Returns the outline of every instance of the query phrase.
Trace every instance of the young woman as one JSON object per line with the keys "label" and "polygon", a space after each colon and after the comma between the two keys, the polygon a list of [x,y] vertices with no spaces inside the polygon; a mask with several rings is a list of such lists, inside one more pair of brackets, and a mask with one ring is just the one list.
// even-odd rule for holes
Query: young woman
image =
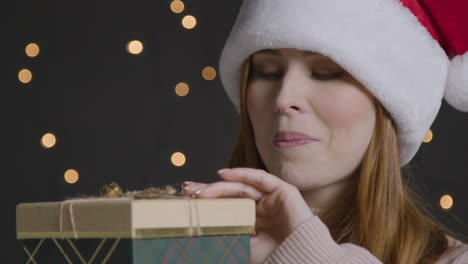
{"label": "young woman", "polygon": [[256,200],[256,234],[251,239],[251,263],[468,263],[468,246],[430,215],[405,179],[407,165],[416,153],[426,133],[436,116],[443,97],[460,111],[468,111],[468,100],[460,99],[468,88],[462,77],[468,75],[468,66],[462,63],[468,60],[468,38],[463,40],[453,31],[454,25],[468,25],[462,18],[457,23],[437,22],[439,18],[456,17],[460,9],[468,10],[468,5],[461,1],[444,2],[442,6],[430,1],[362,0],[345,1],[333,0],[244,0],[239,15],[226,44],[220,62],[220,73],[226,93],[240,111],[241,129],[228,169],[217,171],[223,181],[211,183],[184,182],[185,194],[201,198],[246,197]]}

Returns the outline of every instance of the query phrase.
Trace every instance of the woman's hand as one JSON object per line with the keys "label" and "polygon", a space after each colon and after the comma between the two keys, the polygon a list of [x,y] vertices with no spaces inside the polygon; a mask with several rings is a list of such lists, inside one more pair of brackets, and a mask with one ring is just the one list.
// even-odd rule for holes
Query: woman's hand
{"label": "woman's hand", "polygon": [[234,168],[232,169],[221,170],[217,172],[224,181],[221,181],[209,184],[190,182],[184,183],[184,193],[188,195],[193,195],[200,198],[220,198],[235,197],[250,198],[256,200],[256,222],[255,224],[256,234],[251,237],[251,264],[262,263],[287,237],[296,228],[313,215],[311,211],[296,187],[263,170],[248,168]]}

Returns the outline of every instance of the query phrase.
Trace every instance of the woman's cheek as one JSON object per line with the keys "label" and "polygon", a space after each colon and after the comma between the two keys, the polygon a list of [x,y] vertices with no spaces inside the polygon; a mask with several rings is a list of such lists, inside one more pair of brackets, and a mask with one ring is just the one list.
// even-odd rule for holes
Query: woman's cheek
{"label": "woman's cheek", "polygon": [[261,119],[261,117],[257,115],[263,112],[262,109],[267,106],[265,105],[269,102],[266,101],[269,100],[270,96],[267,92],[267,89],[264,87],[250,87],[246,94],[247,98],[247,105],[249,116],[252,121]]}
{"label": "woman's cheek", "polygon": [[363,93],[354,89],[348,89],[347,91],[335,92],[334,94],[330,94],[329,98],[326,98],[321,101],[323,105],[323,113],[329,121],[340,127],[348,127],[359,122],[366,121],[371,118],[374,111],[370,99]]}
{"label": "woman's cheek", "polygon": [[[367,148],[374,129],[375,121],[375,110],[372,102],[370,98],[356,87],[351,87],[354,89],[341,90],[340,93],[335,94],[334,98],[328,98],[326,101],[334,103],[328,105],[327,114],[328,112],[327,120],[332,132],[334,140],[332,145],[338,160],[347,160],[347,163],[355,165],[362,156]],[[347,147],[343,148],[344,143]]]}

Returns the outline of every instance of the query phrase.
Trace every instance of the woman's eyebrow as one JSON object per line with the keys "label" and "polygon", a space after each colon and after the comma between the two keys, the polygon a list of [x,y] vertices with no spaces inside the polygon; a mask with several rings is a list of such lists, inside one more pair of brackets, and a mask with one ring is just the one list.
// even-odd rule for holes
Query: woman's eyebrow
{"label": "woman's eyebrow", "polygon": [[[279,50],[273,49],[266,49],[259,51],[254,54],[267,54],[277,56],[282,56],[282,54]],[[318,53],[309,51],[306,50],[301,53],[305,56],[310,56],[319,55]]]}

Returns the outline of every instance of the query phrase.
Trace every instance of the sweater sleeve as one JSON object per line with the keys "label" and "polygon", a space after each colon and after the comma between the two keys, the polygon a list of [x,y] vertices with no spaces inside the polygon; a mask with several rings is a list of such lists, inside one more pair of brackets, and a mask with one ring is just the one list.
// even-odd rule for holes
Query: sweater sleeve
{"label": "sweater sleeve", "polygon": [[468,264],[468,245],[458,240],[455,240],[453,237],[447,236],[449,242],[449,246],[455,248],[455,250],[452,250],[447,253],[449,254],[444,254],[437,262],[436,260],[436,264]]}
{"label": "sweater sleeve", "polygon": [[[317,215],[313,215],[290,234],[270,255],[263,263],[266,264],[305,264],[314,263],[333,264],[337,263],[348,264],[381,264],[382,262],[374,256],[366,249],[350,243],[337,244],[332,238],[328,228]],[[441,257],[436,263],[439,264],[468,264],[468,245],[452,238],[448,237],[450,247],[460,246],[457,249]]]}
{"label": "sweater sleeve", "polygon": [[295,264],[316,263],[333,264],[337,263],[346,264],[382,264],[382,262],[373,255],[366,249],[350,243],[339,244],[335,242],[330,233],[328,228],[317,215],[312,215],[289,235],[268,257],[263,263],[268,264]]}
{"label": "sweater sleeve", "polygon": [[468,250],[466,247],[465,249],[457,254],[452,258],[448,261],[449,258],[445,258],[440,260],[437,264],[468,264]]}

